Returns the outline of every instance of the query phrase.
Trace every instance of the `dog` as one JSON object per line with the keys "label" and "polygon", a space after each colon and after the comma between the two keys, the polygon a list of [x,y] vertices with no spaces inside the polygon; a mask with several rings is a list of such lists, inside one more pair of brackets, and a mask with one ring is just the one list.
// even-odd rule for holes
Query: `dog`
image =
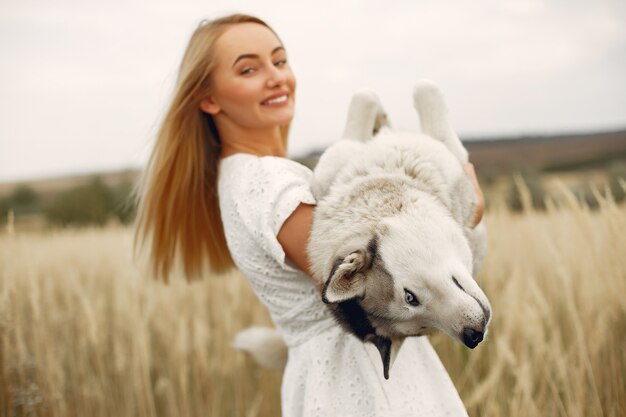
{"label": "dog", "polygon": [[314,173],[312,189],[317,201],[308,251],[313,276],[323,283],[322,298],[344,328],[364,341],[374,343],[382,356],[385,379],[404,338],[425,335],[437,328],[472,349],[482,341],[491,317],[489,301],[472,276],[480,267],[486,245],[485,227],[471,228],[476,202],[474,189],[462,166],[468,161],[467,153],[450,125],[443,96],[433,82],[421,81],[414,89],[414,104],[420,116],[423,133],[400,132],[389,128],[386,113],[374,93],[358,93],[353,98],[343,139],[333,145],[322,155]]}
{"label": "dog", "polygon": [[[405,338],[427,335],[438,329],[472,349],[484,339],[491,317],[491,305],[473,277],[478,272],[486,250],[486,232],[483,223],[471,228],[476,204],[474,189],[462,166],[469,160],[467,152],[451,127],[443,96],[435,84],[427,80],[417,83],[412,99],[421,121],[422,133],[406,132],[391,129],[385,112],[377,96],[371,92],[359,92],[352,97],[343,138],[329,147],[321,157],[314,171],[311,187],[317,201],[308,247],[311,271],[321,286],[322,299],[342,327],[366,343],[373,343],[381,354],[384,378],[389,379],[389,370]],[[243,332],[235,342],[236,346],[254,353],[255,347],[280,343],[274,335],[259,336],[255,334]]]}

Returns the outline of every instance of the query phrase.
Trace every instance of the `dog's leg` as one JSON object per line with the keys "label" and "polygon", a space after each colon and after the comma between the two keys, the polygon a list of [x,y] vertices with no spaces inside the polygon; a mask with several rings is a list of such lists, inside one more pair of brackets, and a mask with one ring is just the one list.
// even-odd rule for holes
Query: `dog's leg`
{"label": "dog's leg", "polygon": [[347,120],[341,140],[334,144],[325,151],[315,168],[313,180],[311,185],[314,196],[319,199],[325,195],[335,178],[338,171],[345,166],[349,160],[360,153],[365,142],[369,140],[383,128],[389,126],[388,118],[376,94],[372,92],[362,91],[354,94],[349,107]]}
{"label": "dog's leg", "polygon": [[378,97],[374,92],[368,91],[360,91],[353,95],[349,108],[347,122],[342,137],[344,139],[350,139],[364,142],[370,139],[379,132],[382,127],[389,126],[388,117]]}
{"label": "dog's leg", "polygon": [[[422,130],[427,134],[442,141],[463,165],[468,162],[468,153],[453,129],[449,119],[447,107],[442,93],[433,82],[426,80],[421,80],[414,89],[414,105],[419,114]],[[452,214],[465,228],[466,233],[473,255],[473,276],[476,277],[482,266],[487,248],[487,232],[483,221],[473,229],[468,226],[472,223],[476,202],[476,196],[468,178],[464,175],[453,185],[452,195],[456,202],[453,206]]]}
{"label": "dog's leg", "polygon": [[448,112],[443,95],[439,89],[432,81],[426,80],[422,80],[415,86],[413,95],[414,101],[414,105],[419,115],[422,129],[424,133],[442,141],[448,148],[459,160],[463,164],[468,163],[468,154],[452,127],[448,116]]}

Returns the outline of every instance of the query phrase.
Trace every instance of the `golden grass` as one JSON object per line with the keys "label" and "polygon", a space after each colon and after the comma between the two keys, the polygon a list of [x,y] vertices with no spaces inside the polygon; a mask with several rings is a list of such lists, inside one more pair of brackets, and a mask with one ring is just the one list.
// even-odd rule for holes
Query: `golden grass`
{"label": "golden grass", "polygon": [[[236,331],[253,323],[269,323],[267,314],[238,273],[189,285],[177,280],[166,286],[152,281],[131,260],[131,233],[127,228],[110,228],[0,236],[0,416],[279,416],[279,374],[260,369],[228,344]],[[440,334],[431,338],[458,388],[471,416],[626,416],[626,209],[604,199],[600,210],[592,212],[570,199],[569,203],[543,212],[528,211],[517,215],[497,208],[486,214],[491,241],[489,254],[479,281],[492,302],[494,317],[487,340],[472,352]]]}
{"label": "golden grass", "polygon": [[129,229],[113,228],[0,237],[0,312],[1,356],[0,411],[3,415],[102,416],[216,416],[279,415],[279,395],[280,375],[259,369],[241,354],[233,351],[229,344],[236,331],[251,323],[269,323],[265,312],[238,274],[188,285],[177,279],[168,286],[152,281],[131,262],[131,234]]}
{"label": "golden grass", "polygon": [[451,343],[438,335],[434,343],[459,389],[471,416],[626,416],[626,265],[626,208],[601,198],[601,210],[593,211],[578,203],[565,191],[566,206],[560,208],[549,204],[547,212],[528,211],[518,216],[503,210],[489,212],[490,250],[479,281],[492,303],[494,317],[487,340],[472,352]]}

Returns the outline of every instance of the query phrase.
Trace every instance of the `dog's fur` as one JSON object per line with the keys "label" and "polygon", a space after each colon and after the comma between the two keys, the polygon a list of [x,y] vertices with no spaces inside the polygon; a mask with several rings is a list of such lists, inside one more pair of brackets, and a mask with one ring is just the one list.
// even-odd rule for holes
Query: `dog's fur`
{"label": "dog's fur", "polygon": [[414,90],[414,102],[422,122],[422,134],[393,131],[385,126],[387,117],[375,93],[361,93],[354,96],[344,137],[323,154],[315,170],[312,188],[318,201],[308,247],[314,277],[324,282],[322,296],[344,328],[363,340],[373,342],[380,351],[384,366],[385,378],[404,337],[424,335],[436,328],[472,348],[481,341],[491,316],[490,303],[472,277],[482,260],[485,246],[484,226],[471,229],[476,197],[472,184],[462,168],[468,157],[466,151],[450,126],[443,97],[434,84],[423,81]]}
{"label": "dog's fur", "polygon": [[491,317],[491,308],[487,299],[472,277],[480,267],[486,246],[484,225],[471,229],[476,201],[474,189],[463,168],[468,159],[467,152],[450,126],[443,97],[434,84],[424,80],[414,89],[414,104],[420,116],[423,134],[394,131],[388,127],[386,114],[374,93],[358,93],[353,97],[343,137],[323,154],[314,172],[312,190],[318,202],[307,250],[314,276],[322,285],[322,298],[342,326],[363,341],[375,343],[381,355],[385,378],[405,337],[426,335],[436,328],[472,348],[482,340]]}

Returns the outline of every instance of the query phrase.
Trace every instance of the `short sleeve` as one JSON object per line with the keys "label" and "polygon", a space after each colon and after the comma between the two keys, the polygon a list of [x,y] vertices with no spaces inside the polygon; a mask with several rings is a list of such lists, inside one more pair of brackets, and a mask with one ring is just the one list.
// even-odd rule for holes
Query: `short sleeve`
{"label": "short sleeve", "polygon": [[[315,204],[316,202],[310,188],[312,174],[310,170],[302,165],[288,159],[271,157],[247,157],[243,164],[238,164],[238,168],[225,170],[221,175],[235,175],[228,192],[232,201],[230,205],[235,210],[229,216],[237,216],[230,223],[239,224],[247,233],[237,233],[237,225],[231,231],[224,217],[230,214],[222,213],[228,241],[234,241],[251,238],[254,242],[239,242],[236,246],[249,248],[248,252],[260,250],[284,269],[294,269],[293,265],[287,263],[286,256],[282,247],[278,241],[277,236],[283,224],[300,204]],[[233,163],[238,161],[225,160]]]}

